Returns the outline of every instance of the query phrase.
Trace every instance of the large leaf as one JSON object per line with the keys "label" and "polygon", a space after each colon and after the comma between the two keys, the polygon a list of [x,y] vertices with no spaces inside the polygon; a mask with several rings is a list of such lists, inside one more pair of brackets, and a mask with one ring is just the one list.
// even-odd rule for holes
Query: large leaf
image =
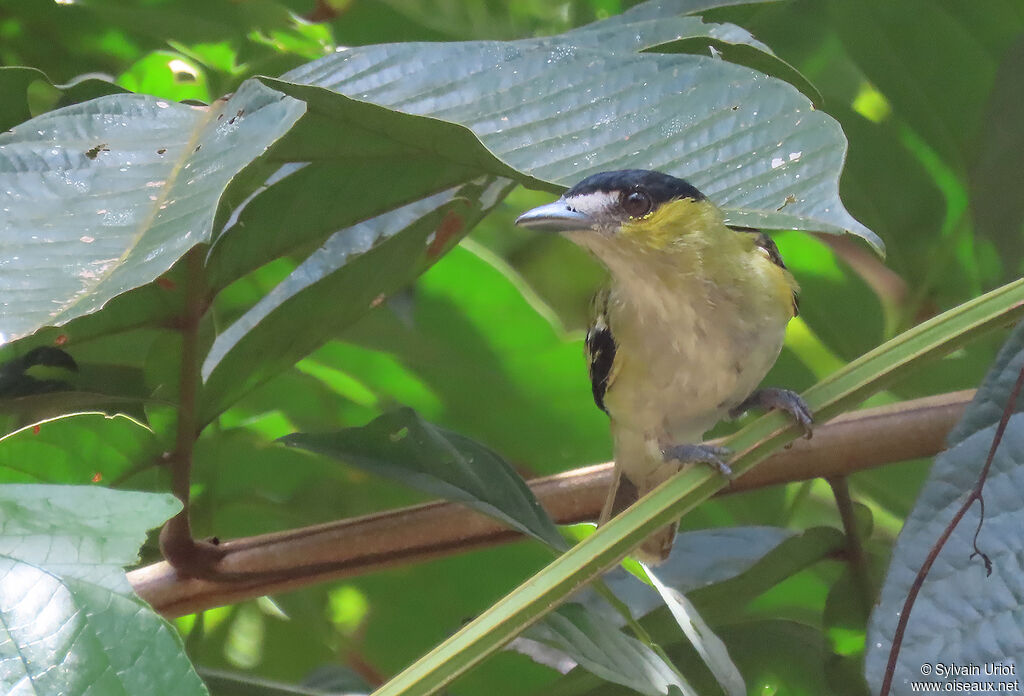
{"label": "large leaf", "polygon": [[305,104],[250,81],[227,101],[210,108],[193,107],[139,95],[112,95],[44,114],[0,136],[0,189],[5,193],[0,213],[0,239],[6,252],[0,270],[0,290],[4,297],[0,319],[0,341],[22,337],[45,325],[57,325],[96,310],[117,295],[151,281],[172,266],[187,249],[209,239],[219,198],[228,182],[290,127],[303,112]]}
{"label": "large leaf", "polygon": [[246,391],[291,365],[371,309],[436,260],[488,210],[498,202],[511,184],[507,180],[485,177],[480,181],[431,196],[335,233],[297,268],[290,276],[217,337],[201,368],[206,383],[203,394],[203,418],[213,418]]}
{"label": "large leaf", "polygon": [[306,114],[268,156],[267,162],[285,164],[251,200],[247,200],[211,253],[211,284],[218,289],[269,260],[307,244],[321,242],[331,234],[402,206],[480,178],[482,174],[517,179],[533,187],[543,187],[547,184],[520,173],[494,157],[471,132],[463,127],[435,119],[411,116],[315,87],[262,77],[267,86],[306,102]]}
{"label": "large leaf", "polygon": [[[935,561],[919,593],[908,622],[894,676],[894,693],[910,693],[906,682],[920,679],[922,665],[935,663],[972,664],[1002,663],[1024,653],[1024,633],[1019,622],[1024,602],[1024,540],[1020,534],[1024,518],[1019,502],[1024,485],[1024,414],[1012,415],[984,485],[984,516],[976,546],[992,560],[992,576],[987,576],[983,560],[974,556],[973,542],[982,508],[976,505],[964,516]],[[886,580],[868,628],[865,672],[874,689],[878,689],[885,670],[895,628],[914,577],[978,477],[987,456],[996,429],[994,403],[1005,403],[1024,363],[1024,328],[1017,329],[951,438],[952,447],[937,458],[927,482],[896,543]]]}
{"label": "large leaf", "polygon": [[[608,50],[635,51],[649,51],[659,53],[686,53],[706,55],[723,55],[726,60],[784,79],[818,102],[822,99],[814,86],[794,67],[780,58],[764,43],[760,41],[744,28],[730,23],[706,23],[694,14],[726,5],[748,3],[722,2],[694,2],[687,0],[649,0],[613,17],[567,32],[574,42]],[[761,3],[774,0],[754,0]]]}
{"label": "large leaf", "polygon": [[462,503],[493,517],[559,550],[565,548],[565,543],[554,524],[520,476],[494,452],[463,436],[426,423],[408,408],[383,415],[363,428],[352,428],[325,434],[296,433],[281,439],[284,444],[321,453],[402,482],[429,493]]}
{"label": "large leaf", "polygon": [[686,177],[724,208],[731,223],[757,227],[856,232],[881,249],[880,240],[846,213],[838,199],[838,179],[847,144],[836,121],[818,111],[794,87],[749,69],[707,56],[636,54],[630,49],[658,43],[660,22],[641,21],[595,45],[587,38],[601,31],[600,25],[559,37],[507,43],[399,44],[352,48],[285,74],[287,80],[320,86],[409,113],[428,115],[469,126],[490,150],[517,169],[542,179],[568,185],[595,171],[629,167],[661,169]]}
{"label": "large leaf", "polygon": [[0,487],[0,627],[0,683],[5,693],[132,696],[145,693],[177,694],[191,696],[207,693],[186,657],[177,632],[133,593],[121,568],[137,561],[137,552],[149,528],[156,526],[180,509],[180,504],[170,496],[83,487],[32,485],[8,485]]}
{"label": "large leaf", "polygon": [[[950,433],[947,439],[948,446],[957,445],[975,433],[990,428],[998,423],[1006,406],[1008,396],[1024,364],[1024,323],[1020,323],[1003,346],[963,417]],[[1018,399],[1016,406],[1016,412],[1024,412],[1024,400]]]}
{"label": "large leaf", "polygon": [[687,16],[710,8],[708,4],[674,0],[653,0],[636,6],[625,12],[602,21],[587,25],[550,39],[551,44],[561,43],[567,36],[578,45],[625,52],[648,50],[662,51],[673,44],[691,39],[702,38],[730,44],[744,44],[774,58],[772,50],[744,29],[734,24],[724,23],[705,23],[699,16]]}

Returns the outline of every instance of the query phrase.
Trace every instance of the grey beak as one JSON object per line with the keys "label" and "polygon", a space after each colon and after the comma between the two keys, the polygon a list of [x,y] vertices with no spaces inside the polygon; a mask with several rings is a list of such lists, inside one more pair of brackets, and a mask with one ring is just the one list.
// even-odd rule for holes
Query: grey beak
{"label": "grey beak", "polygon": [[555,231],[587,230],[593,226],[594,221],[589,215],[570,209],[562,199],[554,202],[534,208],[522,214],[516,219],[515,224],[523,227]]}

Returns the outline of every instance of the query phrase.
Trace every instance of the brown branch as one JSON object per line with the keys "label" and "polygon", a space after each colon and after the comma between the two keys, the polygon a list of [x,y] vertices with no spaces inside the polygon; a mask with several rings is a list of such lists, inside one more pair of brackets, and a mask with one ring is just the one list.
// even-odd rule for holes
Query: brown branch
{"label": "brown branch", "polygon": [[[180,578],[165,561],[130,572],[128,576],[137,593],[165,617],[179,616],[257,596],[291,590],[334,579],[358,575],[389,567],[413,563],[517,539],[521,536],[489,518],[453,503],[435,502],[300,529],[224,542],[218,549],[224,554],[214,568],[219,576],[238,578],[230,582]],[[724,489],[725,494],[793,481],[843,476],[856,471],[935,454],[943,448],[945,436],[960,417],[973,391],[951,393],[846,414],[816,428],[813,440],[798,442],[774,455]],[[611,479],[612,464],[599,464],[532,481],[531,488],[556,522],[565,524],[597,519]]]}
{"label": "brown branch", "polygon": [[984,506],[983,489],[989,473],[994,456],[1000,444],[1011,416],[1014,414],[1017,400],[1024,385],[1024,367],[1022,367],[1015,384],[1009,395],[994,435],[990,449],[973,488],[931,549],[910,587],[902,608],[894,635],[879,696],[888,696],[896,668],[896,664],[909,618],[917,597],[932,566],[948,540],[968,510],[977,502],[981,505],[979,522],[972,541],[973,551],[970,558],[981,555],[988,576],[992,570],[991,560],[977,547],[977,541],[984,518]]}

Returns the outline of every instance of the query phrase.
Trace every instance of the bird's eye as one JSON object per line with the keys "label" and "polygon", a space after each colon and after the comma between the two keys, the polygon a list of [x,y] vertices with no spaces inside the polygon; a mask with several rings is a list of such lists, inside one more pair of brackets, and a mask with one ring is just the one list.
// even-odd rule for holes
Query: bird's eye
{"label": "bird's eye", "polygon": [[654,205],[651,198],[645,191],[632,191],[624,196],[621,204],[624,211],[630,216],[636,218],[641,217],[649,213]]}

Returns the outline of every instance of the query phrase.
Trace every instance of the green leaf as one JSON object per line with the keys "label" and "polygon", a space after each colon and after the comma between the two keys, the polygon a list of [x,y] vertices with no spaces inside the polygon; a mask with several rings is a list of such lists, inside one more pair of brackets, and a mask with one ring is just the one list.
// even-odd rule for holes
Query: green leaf
{"label": "green leaf", "polygon": [[207,693],[186,657],[177,632],[133,593],[121,568],[137,561],[137,551],[150,528],[158,525],[181,508],[172,496],[84,487],[37,485],[0,485],[0,574],[4,590],[0,602],[0,685],[6,693],[131,696],[147,693],[193,696]]}
{"label": "green leaf", "polygon": [[[663,52],[677,42],[699,38],[711,39],[728,44],[743,44],[774,57],[772,50],[743,28],[733,24],[704,23],[700,17],[679,15],[681,3],[652,2],[642,4],[620,15],[565,33],[576,45],[626,52],[646,51]],[[561,37],[553,37],[553,42],[557,42]]]}
{"label": "green leaf", "polygon": [[36,427],[23,429],[0,440],[0,481],[16,483],[44,482],[49,483],[86,484],[98,477],[105,482],[110,482],[135,467],[156,461],[160,451],[151,431],[128,417],[110,417],[94,413],[82,413],[42,423]]}
{"label": "green leaf", "polygon": [[426,423],[411,409],[403,409],[381,416],[367,426],[322,434],[295,433],[280,439],[284,444],[320,453],[396,480],[428,493],[463,503],[559,550],[566,546],[558,530],[520,476],[493,451],[460,435]]}
{"label": "green leaf", "polygon": [[672,583],[674,587],[688,593],[692,601],[700,607],[703,615],[712,617],[715,623],[736,619],[750,601],[816,563],[842,550],[845,546],[845,537],[834,527],[814,527],[786,539],[741,573],[710,585],[690,588]]}
{"label": "green leaf", "polygon": [[[109,301],[101,311],[79,317],[58,328],[50,327],[38,330],[29,337],[0,346],[0,353],[5,361],[39,346],[59,346],[75,355],[83,367],[90,362],[139,367],[144,363],[144,354],[148,347],[142,345],[157,332],[144,332],[146,328],[156,329],[163,326],[181,311],[181,294],[155,284],[149,284],[120,295]],[[184,275],[175,268],[161,276],[181,286]],[[144,330],[134,334],[128,333],[137,329]]]}
{"label": "green leaf", "polygon": [[[985,98],[993,84],[997,60],[1024,26],[1024,16],[1017,3],[993,4],[987,13],[980,13],[956,0],[937,1],[913,0],[897,3],[875,0],[854,5],[840,1],[828,3],[832,14],[832,24],[838,32],[846,49],[866,76],[885,96],[900,119],[907,123],[953,168],[960,171],[979,131]],[[941,59],[936,58],[935,46],[942,46]]]}
{"label": "green leaf", "polygon": [[746,29],[731,23],[705,23],[700,17],[686,16],[732,3],[711,3],[663,0],[653,0],[638,5],[622,13],[599,22],[581,27],[567,33],[573,40],[592,47],[628,51],[648,51],[656,53],[683,53],[712,55],[712,48],[727,60],[783,79],[795,86],[818,103],[823,99],[810,82],[794,67],[777,56],[768,45],[758,40]]}
{"label": "green leaf", "polygon": [[[65,356],[66,360],[71,361],[69,353],[43,343],[25,353],[0,363],[0,438],[20,428],[71,413],[102,412],[110,415],[125,414],[143,419],[142,404],[151,396],[144,384],[141,370],[129,365],[101,362],[34,363],[35,356],[51,353]],[[123,359],[134,346],[121,335],[115,350],[102,357],[113,361]],[[15,343],[18,348],[27,343],[39,343],[37,335],[30,340]],[[94,357],[84,352],[85,357]]]}
{"label": "green leaf", "polygon": [[613,625],[586,609],[583,605],[572,603],[558,608],[548,615],[542,623],[530,629],[525,635],[526,640],[540,643],[568,656],[588,671],[608,681],[626,686],[648,696],[659,696],[672,693],[669,688],[674,686],[687,696],[695,696],[695,692],[684,679],[651,648],[635,638],[626,635]]}
{"label": "green leaf", "polygon": [[744,696],[747,692],[743,678],[732,661],[724,644],[701,617],[691,602],[679,591],[663,584],[650,569],[646,569],[647,575],[691,644],[714,675],[717,681],[728,696]]}
{"label": "green leaf", "polygon": [[[633,53],[635,33],[619,32],[595,49],[586,38],[599,24],[584,33],[507,43],[397,44],[352,48],[290,72],[284,79],[318,86],[409,113],[431,116],[469,126],[492,152],[512,166],[537,178],[569,186],[594,171],[631,167],[658,169],[684,176],[724,208],[730,223],[772,229],[807,229],[833,232],[852,231],[881,250],[881,240],[847,214],[838,197],[838,180],[847,144],[838,123],[816,109],[792,86],[749,69],[706,56]],[[659,22],[641,23],[642,31],[656,32]]]}
{"label": "green leaf", "polygon": [[[273,375],[290,366],[377,305],[436,260],[504,195],[511,182],[485,177],[478,182],[437,194],[336,233],[248,312],[218,335],[203,363],[203,419],[209,421],[242,395]],[[336,298],[346,298],[340,305]]]}
{"label": "green leaf", "polygon": [[45,74],[34,68],[15,66],[2,66],[0,70],[0,94],[4,94],[4,98],[0,104],[0,131],[8,130],[18,124],[31,118],[31,112],[28,105],[27,94],[29,86],[38,80],[45,80]]}
{"label": "green leaf", "polygon": [[[751,693],[778,694],[790,694],[802,696],[819,696],[833,693],[823,674],[822,665],[829,654],[827,642],[818,629],[801,622],[777,620],[750,620],[720,627],[719,632],[751,686]],[[670,650],[671,656],[683,670],[696,665],[698,658],[683,646]],[[701,684],[707,694],[713,686]]]}
{"label": "green leaf", "polygon": [[287,130],[304,111],[303,104],[272,91],[257,82],[249,82],[218,108],[198,108],[138,95],[112,95],[44,114],[0,136],[0,190],[7,191],[0,213],[0,240],[6,252],[0,275],[4,304],[0,312],[0,340],[10,341],[46,325],[58,325],[98,309],[115,296],[150,282],[171,267],[188,249],[209,239],[219,198],[227,183]]}
{"label": "green leaf", "polygon": [[[545,183],[522,174],[495,158],[468,129],[447,122],[405,114],[343,96],[325,89],[268,78],[260,78],[269,87],[306,102],[306,113],[289,133],[268,155],[267,162],[284,165],[251,200],[245,202],[235,221],[218,241],[211,254],[211,284],[218,289],[274,258],[312,243],[319,243],[333,233],[399,207],[480,178],[484,174],[515,179],[534,187],[544,187]],[[291,231],[287,236],[279,233],[285,227]]]}
{"label": "green leaf", "polygon": [[[344,336],[345,344],[335,342],[312,356],[314,361],[355,376],[385,403],[396,402],[416,408],[426,418],[478,440],[539,475],[607,460],[611,456],[606,415],[594,407],[583,354],[581,331],[567,334],[545,305],[508,264],[468,238],[419,279],[413,289],[354,325]],[[399,378],[391,362],[380,359],[384,353],[429,387],[429,391],[394,390]]]}
{"label": "green leaf", "polygon": [[[714,472],[699,466],[674,476],[491,607],[486,612],[379,689],[376,696],[434,692],[495,651],[583,585],[614,564],[658,528],[675,520],[728,483]],[[858,359],[803,394],[810,408],[823,420],[883,387],[895,374],[923,360],[953,349],[971,336],[1024,312],[1024,280],[1002,287],[924,323]],[[760,418],[727,439],[723,444],[739,454],[730,464],[738,477],[776,448],[798,437],[798,428],[782,414],[773,413]]]}
{"label": "green leaf", "polygon": [[[947,445],[951,447],[959,444],[972,435],[996,425],[1002,417],[1007,401],[1008,396],[1017,379],[1024,362],[1024,323],[1020,323],[1007,339],[961,420],[953,429],[947,437]],[[1016,405],[1016,412],[1024,412],[1024,400],[1019,399]]]}
{"label": "green leaf", "polygon": [[[833,98],[830,102],[830,112],[841,121],[846,136],[850,143],[849,156],[845,164],[842,188],[844,199],[856,216],[887,240],[886,264],[906,279],[912,288],[928,285],[935,270],[934,256],[937,245],[944,244],[935,232],[942,228],[946,205],[936,181],[901,141],[901,127],[891,119],[876,123],[840,104]],[[861,311],[847,310],[842,313],[858,323],[880,319],[875,312],[863,311],[864,304]],[[807,300],[816,297],[816,286],[805,287],[803,295]],[[875,334],[866,327],[845,333],[854,335]],[[835,322],[818,321],[818,326],[832,325],[831,331],[836,331]],[[960,301],[967,293],[957,293],[951,301]],[[906,307],[885,308],[908,313]],[[879,161],[887,161],[889,166],[879,167]],[[951,267],[949,272],[963,273]],[[827,307],[831,302],[827,300],[821,303]],[[789,264],[789,254],[783,256]],[[847,297],[845,301],[860,299]],[[851,336],[848,341],[859,340]],[[907,320],[900,315],[901,323]]]}
{"label": "green leaf", "polygon": [[5,95],[0,107],[0,132],[11,129],[18,124],[28,120],[32,115],[29,103],[29,89],[33,84],[38,82],[52,86],[54,90],[60,92],[60,101],[69,104],[100,96],[122,92],[123,89],[99,76],[85,75],[63,84],[53,84],[42,71],[32,67],[12,66],[0,66],[0,94]]}
{"label": "green leaf", "polygon": [[[737,621],[744,621],[751,601],[808,567],[843,549],[846,542],[841,532],[831,527],[814,527],[796,536],[784,529],[764,527],[710,529],[679,533],[673,546],[673,554],[658,570],[659,577],[668,585],[688,594],[693,603],[725,641],[744,675],[758,675],[758,679],[747,679],[753,684],[766,683],[764,669],[752,670],[750,657],[759,651],[735,647],[737,631],[733,627]],[[653,638],[670,652],[675,662],[703,694],[719,687],[701,682],[705,672],[698,664],[703,662],[685,638],[656,590],[620,567],[606,574],[603,580],[628,607],[632,616],[643,617],[643,624]],[[577,670],[566,675],[557,682],[553,692],[560,696],[592,692],[593,677]],[[587,589],[575,599],[615,625],[621,625],[621,619],[593,590]],[[598,688],[597,694],[608,691]]]}
{"label": "green leaf", "polygon": [[[657,569],[659,578],[665,585],[681,592],[706,591],[719,584],[742,577],[753,569],[758,569],[756,574],[770,577],[777,581],[793,568],[792,561],[803,567],[799,560],[805,558],[801,548],[808,548],[812,529],[796,537],[791,531],[773,527],[734,527],[682,532],[676,535],[670,557]],[[665,604],[659,592],[621,567],[606,573],[602,580],[628,608],[633,616],[642,617]],[[589,591],[578,600],[596,611],[604,600]],[[775,572],[768,570],[767,565],[781,557],[789,561],[787,571]],[[732,602],[751,597],[751,593],[738,589],[733,582]],[[613,621],[617,615],[608,613],[607,618]],[[816,561],[820,553],[813,556]]]}
{"label": "green leaf", "polygon": [[[1024,541],[1020,533],[1024,518],[1019,502],[1024,484],[1024,414],[1012,415],[983,487],[984,508],[974,504],[956,527],[925,579],[907,624],[894,677],[894,685],[919,678],[922,663],[981,664],[1010,661],[1011,657],[1024,654],[1024,636],[1018,628],[1024,591],[1019,580],[1024,574]],[[895,628],[914,577],[978,477],[992,443],[998,419],[1024,363],[1024,326],[1013,334],[950,439],[951,447],[936,458],[928,479],[896,542],[887,576],[868,627],[865,673],[875,692],[879,688],[885,670]],[[992,564],[992,575],[987,577],[984,561],[974,555],[975,547],[988,556]],[[972,543],[977,529],[977,547]]]}
{"label": "green leaf", "polygon": [[[832,693],[831,686],[826,680],[822,666],[829,654],[827,640],[817,628],[793,621],[773,619],[769,620],[747,620],[720,627],[719,632],[752,687],[751,693],[782,694],[801,696],[819,696]],[[551,687],[538,692],[538,696],[626,696],[629,691],[608,683],[596,683],[596,678],[574,671]],[[694,688],[701,694],[718,694],[718,688],[712,678],[700,673],[700,657],[684,643],[669,649],[670,657],[690,678]]]}
{"label": "green leaf", "polygon": [[1020,76],[1024,70],[1024,35],[1022,35],[1000,62],[988,102],[970,170],[971,210],[978,233],[994,242],[999,252],[1004,277],[1008,278],[1024,273],[1024,254],[1021,249],[1021,240],[1024,233],[1024,201],[1016,194],[1024,185],[1024,170],[1018,164],[1024,160],[1024,133],[1019,125],[1024,119],[1024,92],[1019,87]]}
{"label": "green leaf", "polygon": [[187,56],[175,52],[162,50],[152,52],[139,59],[118,77],[118,83],[133,92],[156,96],[177,101],[190,100],[209,102],[211,97],[208,87],[205,71]]}

